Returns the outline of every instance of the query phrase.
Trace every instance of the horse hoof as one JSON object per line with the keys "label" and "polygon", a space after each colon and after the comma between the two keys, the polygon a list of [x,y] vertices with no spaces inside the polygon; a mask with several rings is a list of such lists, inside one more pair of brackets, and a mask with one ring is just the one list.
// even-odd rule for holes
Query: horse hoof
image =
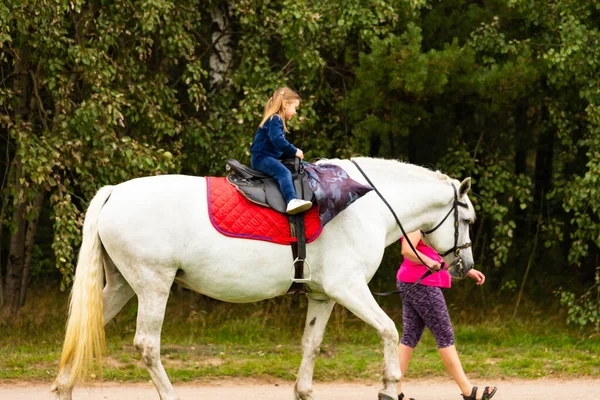
{"label": "horse hoof", "polygon": [[397,400],[385,394],[381,393],[379,393],[378,398],[378,400]]}

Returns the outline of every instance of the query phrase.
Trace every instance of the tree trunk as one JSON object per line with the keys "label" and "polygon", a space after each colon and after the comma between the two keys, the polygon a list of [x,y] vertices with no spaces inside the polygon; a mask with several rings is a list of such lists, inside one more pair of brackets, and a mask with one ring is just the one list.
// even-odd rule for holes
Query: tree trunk
{"label": "tree trunk", "polygon": [[[16,313],[18,309],[20,288],[22,276],[24,256],[25,234],[26,225],[25,216],[25,204],[21,202],[15,206],[12,218],[12,223],[16,225],[16,231],[12,233],[10,240],[9,253],[6,269],[5,286],[5,301],[4,306],[5,310],[12,314]],[[15,166],[20,168],[20,164],[18,161]]]}
{"label": "tree trunk", "polygon": [[552,188],[552,182],[554,151],[554,145],[555,137],[554,132],[550,129],[544,129],[539,136],[536,150],[534,198],[533,206],[536,215],[544,214],[542,210],[544,202],[543,195],[551,192]]}
{"label": "tree trunk", "polygon": [[409,163],[419,163],[419,160],[417,160],[417,147],[420,146],[419,140],[417,138],[416,128],[412,128],[414,129],[410,129],[409,134],[407,140],[407,157]]}
{"label": "tree trunk", "polygon": [[221,4],[214,7],[211,12],[212,24],[212,39],[213,51],[209,58],[209,82],[211,90],[221,86],[227,86],[225,80],[225,76],[232,63],[233,56],[230,44],[231,36],[228,31],[230,23],[229,18],[231,13],[227,2],[222,2]]}
{"label": "tree trunk", "polygon": [[371,157],[375,157],[379,156],[379,153],[381,141],[379,134],[372,134],[370,140],[370,145],[369,156]]}
{"label": "tree trunk", "polygon": [[2,206],[0,212],[0,307],[4,307],[4,292],[3,288],[4,276],[2,273],[2,268],[1,268],[3,261],[2,251],[3,249],[2,242],[3,244],[4,223],[6,212],[8,194],[4,192],[2,187],[2,196],[1,200],[2,202]]}
{"label": "tree trunk", "polygon": [[32,206],[35,216],[32,220],[28,222],[25,237],[24,258],[23,271],[20,290],[19,301],[19,308],[24,306],[26,297],[26,292],[29,284],[30,278],[31,263],[39,219],[40,212],[46,193],[43,188],[39,188],[39,192],[37,194]]}
{"label": "tree trunk", "polygon": [[0,268],[0,308],[3,308],[4,304],[4,298],[3,281],[3,276]]}
{"label": "tree trunk", "polygon": [[[514,169],[515,175],[527,174],[527,154],[531,146],[531,125],[528,120],[529,103],[527,98],[518,100],[516,107],[515,114],[515,123],[514,142],[515,148]],[[515,200],[513,203],[516,225],[513,242],[514,256],[518,260],[524,255],[518,253],[522,252],[526,253],[527,249],[522,247],[521,243],[528,243],[531,236],[528,210],[521,209],[519,202]]]}
{"label": "tree trunk", "polygon": [[[12,314],[18,310],[21,281],[23,269],[25,237],[26,222],[25,217],[25,202],[21,195],[21,189],[22,167],[20,158],[18,154],[19,148],[18,137],[15,143],[15,158],[11,166],[11,176],[15,178],[12,182],[17,198],[13,202],[14,206],[11,224],[17,228],[11,234],[4,287],[4,310]],[[29,62],[28,52],[25,47],[19,50],[15,50],[18,54],[14,59],[15,65],[14,72],[15,76],[13,87],[17,100],[15,104],[15,130],[19,130],[26,119],[28,110]]]}
{"label": "tree trunk", "polygon": [[[9,191],[5,189],[10,185],[9,182],[11,181],[14,170],[11,165],[15,162],[10,160],[9,156],[7,155],[5,172],[0,189],[2,206],[0,212],[0,308],[4,306],[5,301],[4,292],[4,276],[2,272],[3,271],[4,259],[3,252],[4,248],[3,243],[4,234],[6,227],[4,224],[5,218],[8,212],[10,196]],[[5,149],[8,155],[8,148]]]}

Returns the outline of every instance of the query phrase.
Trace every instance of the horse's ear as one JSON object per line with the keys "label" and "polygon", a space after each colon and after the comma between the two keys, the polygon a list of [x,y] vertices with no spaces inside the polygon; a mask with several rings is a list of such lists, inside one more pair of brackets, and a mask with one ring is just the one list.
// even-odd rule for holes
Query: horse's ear
{"label": "horse's ear", "polygon": [[464,179],[460,185],[459,190],[459,197],[463,197],[464,195],[468,193],[471,187],[471,177],[466,177],[468,178]]}

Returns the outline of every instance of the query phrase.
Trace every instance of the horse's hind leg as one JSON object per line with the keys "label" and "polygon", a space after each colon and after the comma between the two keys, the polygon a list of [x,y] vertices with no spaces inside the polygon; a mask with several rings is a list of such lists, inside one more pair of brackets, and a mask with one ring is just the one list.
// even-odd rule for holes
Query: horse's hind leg
{"label": "horse's hind leg", "polygon": [[353,282],[347,281],[342,285],[333,285],[331,290],[328,290],[327,294],[364,321],[375,328],[382,340],[384,349],[384,368],[382,376],[384,387],[379,393],[379,399],[391,400],[397,398],[397,390],[396,385],[401,377],[401,373],[397,350],[399,338],[395,324],[383,310],[382,310],[374,299],[366,283],[362,281]]}
{"label": "horse's hind leg", "polygon": [[[113,279],[124,284],[121,278],[127,282],[138,297],[138,309],[134,345],[141,355],[159,395],[161,400],[177,400],[178,396],[172,386],[160,360],[160,340],[165,311],[169,294],[177,269],[158,263],[150,263],[146,264],[137,259],[132,255],[120,253],[116,251],[111,256],[118,268],[119,275],[114,274]],[[127,302],[123,295],[118,302],[112,304],[106,314],[108,318]]]}
{"label": "horse's hind leg", "polygon": [[162,326],[169,293],[169,287],[164,290],[158,290],[149,283],[147,289],[143,293],[138,292],[138,312],[136,332],[134,340],[135,347],[141,352],[142,358],[147,367],[161,400],[177,400],[178,397],[165,371],[160,359],[160,339]]}
{"label": "horse's hind leg", "polygon": [[308,295],[308,308],[304,332],[302,342],[303,356],[294,390],[296,400],[312,400],[312,381],[315,362],[319,352],[319,347],[322,341],[325,329],[335,302],[329,299],[323,300],[318,300]]}
{"label": "horse's hind leg", "polygon": [[122,308],[133,296],[135,293],[129,284],[118,270],[113,262],[106,255],[105,260],[105,270],[106,284],[103,291],[103,309],[104,325],[106,325]]}

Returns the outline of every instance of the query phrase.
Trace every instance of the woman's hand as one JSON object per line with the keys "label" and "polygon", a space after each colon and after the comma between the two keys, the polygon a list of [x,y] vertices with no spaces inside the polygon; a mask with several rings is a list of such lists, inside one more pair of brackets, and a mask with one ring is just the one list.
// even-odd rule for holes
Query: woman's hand
{"label": "woman's hand", "polygon": [[441,267],[441,263],[430,259],[430,262],[428,262],[424,260],[428,264],[429,268],[435,271],[440,271]]}
{"label": "woman's hand", "polygon": [[299,149],[297,149],[296,156],[298,158],[302,160],[303,160],[304,156],[303,151]]}
{"label": "woman's hand", "polygon": [[471,269],[466,275],[475,280],[477,285],[482,285],[485,281],[485,275],[481,272],[475,269]]}

